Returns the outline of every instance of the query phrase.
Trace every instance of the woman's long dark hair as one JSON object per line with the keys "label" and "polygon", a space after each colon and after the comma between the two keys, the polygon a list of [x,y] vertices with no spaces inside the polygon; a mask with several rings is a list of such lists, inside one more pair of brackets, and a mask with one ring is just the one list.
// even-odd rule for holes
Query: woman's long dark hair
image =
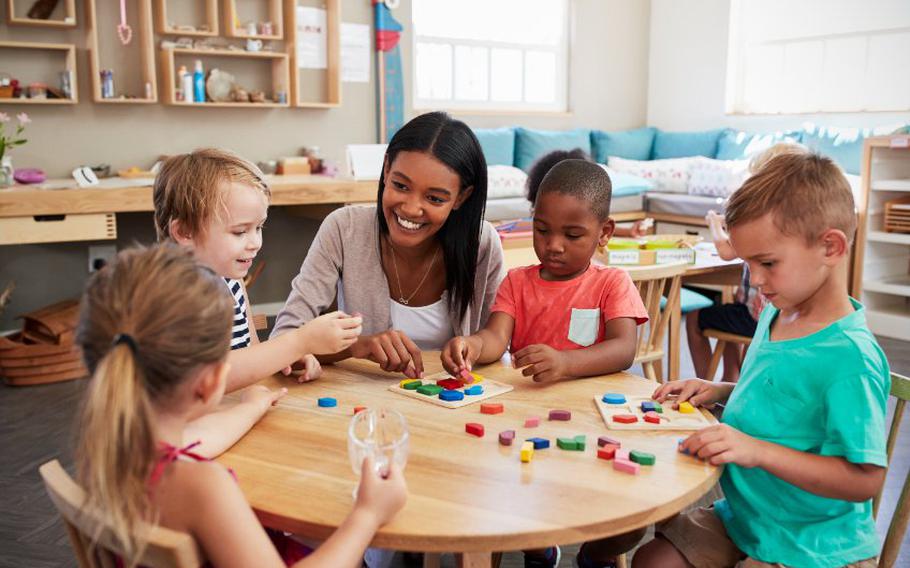
{"label": "woman's long dark hair", "polygon": [[[391,165],[401,151],[416,151],[430,154],[458,174],[460,181],[459,192],[473,186],[472,193],[457,210],[453,210],[437,234],[442,250],[446,273],[446,289],[449,294],[449,305],[463,319],[473,299],[481,226],[484,214],[487,194],[487,168],[483,152],[475,135],[467,125],[443,112],[431,112],[416,117],[403,126],[393,137],[389,144],[385,158],[385,165]],[[389,229],[381,207],[385,183],[385,166],[379,180],[377,214],[380,236],[388,235]]]}

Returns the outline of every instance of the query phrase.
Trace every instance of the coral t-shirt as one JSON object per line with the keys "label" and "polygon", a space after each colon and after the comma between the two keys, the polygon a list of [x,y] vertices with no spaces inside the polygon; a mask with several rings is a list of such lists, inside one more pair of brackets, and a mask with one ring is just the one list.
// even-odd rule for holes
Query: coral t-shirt
{"label": "coral t-shirt", "polygon": [[531,344],[545,344],[559,350],[581,349],[603,341],[605,322],[617,318],[633,318],[639,326],[648,320],[647,311],[636,288],[627,272],[620,269],[601,266],[592,264],[582,275],[567,281],[546,281],[540,277],[540,264],[510,270],[499,288],[492,312],[503,312],[513,317],[515,321],[510,350],[514,353]]}

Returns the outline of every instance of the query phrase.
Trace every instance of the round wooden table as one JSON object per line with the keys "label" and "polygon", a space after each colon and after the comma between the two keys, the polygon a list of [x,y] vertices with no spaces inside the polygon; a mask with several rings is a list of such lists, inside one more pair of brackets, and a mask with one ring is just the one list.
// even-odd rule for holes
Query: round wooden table
{"label": "round wooden table", "polygon": [[[355,479],[347,454],[347,430],[355,405],[396,408],[406,416],[411,434],[410,452],[405,474],[409,492],[407,504],[394,520],[377,533],[372,546],[398,550],[461,553],[462,565],[489,566],[492,552],[575,543],[622,533],[667,518],[704,495],[717,481],[722,470],[677,452],[677,442],[686,432],[619,431],[606,429],[592,397],[608,392],[650,396],[656,384],[628,373],[538,385],[502,363],[476,368],[483,376],[514,385],[513,391],[489,400],[505,404],[504,414],[481,415],[479,403],[453,410],[409,398],[388,390],[388,386],[402,377],[386,373],[370,362],[351,360],[325,367],[322,379],[301,385],[281,376],[267,378],[262,385],[289,388],[289,393],[245,437],[218,460],[236,471],[242,490],[265,525],[319,539],[327,538],[350,512]],[[656,454],[656,465],[642,467],[639,476],[614,471],[611,461],[596,459],[597,439],[602,434],[621,440],[624,448],[644,450]],[[551,448],[536,451],[530,464],[519,461],[520,441],[528,437],[550,438]],[[556,447],[556,437],[587,435],[586,451],[565,451]],[[573,416],[569,422],[547,421],[549,409],[569,409]],[[441,370],[438,353],[424,353],[427,374]],[[486,435],[480,439],[464,432],[467,421],[484,424]],[[499,446],[498,432],[515,429],[516,441],[511,447]],[[316,399],[329,396],[338,399],[337,408],[319,408]],[[541,416],[539,428],[523,428],[526,417]]]}

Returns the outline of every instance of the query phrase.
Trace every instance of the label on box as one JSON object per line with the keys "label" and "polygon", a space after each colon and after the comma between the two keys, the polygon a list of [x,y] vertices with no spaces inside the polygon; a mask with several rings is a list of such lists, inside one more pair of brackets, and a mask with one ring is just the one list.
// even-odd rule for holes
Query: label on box
{"label": "label on box", "polygon": [[906,148],[910,147],[910,137],[905,136],[903,137],[892,137],[889,144],[891,148]]}
{"label": "label on box", "polygon": [[640,253],[636,250],[609,250],[608,264],[613,265],[637,265],[640,261]]}
{"label": "label on box", "polygon": [[692,249],[662,249],[656,251],[656,264],[666,264],[680,262],[695,263],[695,251]]}

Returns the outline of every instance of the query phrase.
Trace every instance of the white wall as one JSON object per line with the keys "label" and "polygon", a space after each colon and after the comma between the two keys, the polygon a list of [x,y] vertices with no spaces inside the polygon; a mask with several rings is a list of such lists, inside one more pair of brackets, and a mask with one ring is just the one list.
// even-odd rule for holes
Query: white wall
{"label": "white wall", "polygon": [[910,113],[887,113],[883,112],[771,115],[725,115],[725,98],[730,4],[730,0],[651,0],[650,23],[649,82],[647,112],[647,124],[669,130],[683,130],[728,127],[757,132],[799,127],[805,120],[825,125],[850,127],[883,125],[898,122],[910,122]]}

